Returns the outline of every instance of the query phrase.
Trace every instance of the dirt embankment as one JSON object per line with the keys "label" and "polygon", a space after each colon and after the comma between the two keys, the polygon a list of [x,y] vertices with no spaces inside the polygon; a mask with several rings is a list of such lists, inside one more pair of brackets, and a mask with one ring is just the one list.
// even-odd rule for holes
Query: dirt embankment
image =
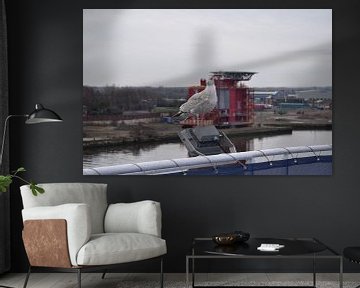
{"label": "dirt embankment", "polygon": [[[83,130],[83,148],[115,146],[131,143],[153,142],[180,141],[177,134],[182,129],[181,125],[164,123],[139,123],[134,125],[101,123],[84,123]],[[244,135],[263,135],[289,133],[294,129],[332,129],[332,116],[331,111],[309,111],[301,112],[293,111],[282,115],[276,114],[272,111],[256,112],[254,125],[250,127],[230,127],[223,130],[228,136],[235,135],[239,136]]]}
{"label": "dirt embankment", "polygon": [[266,125],[264,126],[280,127],[290,127],[294,129],[332,129],[332,110],[295,110],[293,111],[289,111],[284,114],[275,113],[272,111],[265,111],[257,112],[255,116],[255,125],[259,126]]}

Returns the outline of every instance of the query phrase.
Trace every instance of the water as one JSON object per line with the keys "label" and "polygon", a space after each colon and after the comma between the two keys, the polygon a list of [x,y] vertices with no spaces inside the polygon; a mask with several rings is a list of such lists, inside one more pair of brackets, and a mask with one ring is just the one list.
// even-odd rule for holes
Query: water
{"label": "water", "polygon": [[[145,162],[150,161],[183,158],[188,157],[186,147],[181,143],[165,143],[161,144],[157,143],[155,144],[135,144],[117,147],[94,149],[84,151],[83,158],[83,168],[97,167],[124,164]],[[236,147],[238,151],[245,151],[284,147],[332,144],[332,131],[307,130],[305,131],[293,131],[292,134],[274,135],[270,135],[262,137],[229,137]]]}

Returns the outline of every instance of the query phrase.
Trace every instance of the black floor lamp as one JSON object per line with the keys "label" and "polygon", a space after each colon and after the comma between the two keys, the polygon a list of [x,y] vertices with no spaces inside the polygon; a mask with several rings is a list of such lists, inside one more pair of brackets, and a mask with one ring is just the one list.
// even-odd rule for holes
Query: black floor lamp
{"label": "black floor lamp", "polygon": [[27,118],[25,122],[27,124],[34,124],[50,122],[61,122],[63,121],[61,117],[55,112],[49,109],[45,108],[40,104],[36,104],[35,106],[35,110],[29,114],[9,115],[5,120],[1,149],[0,156],[0,167],[2,166],[2,162],[4,149],[6,138],[7,126],[8,122],[11,118],[18,117],[22,117]]}
{"label": "black floor lamp", "polygon": [[[7,129],[8,123],[11,118],[20,117],[22,117],[27,118],[25,122],[27,124],[34,124],[50,122],[61,122],[63,121],[61,117],[55,112],[49,109],[45,108],[40,104],[36,104],[35,106],[35,110],[29,114],[17,115],[11,115],[7,116],[5,120],[4,127],[2,142],[0,153],[0,169],[2,166],[3,156],[5,143],[6,141]],[[5,286],[0,284],[0,287],[9,288],[13,288],[9,286]]]}

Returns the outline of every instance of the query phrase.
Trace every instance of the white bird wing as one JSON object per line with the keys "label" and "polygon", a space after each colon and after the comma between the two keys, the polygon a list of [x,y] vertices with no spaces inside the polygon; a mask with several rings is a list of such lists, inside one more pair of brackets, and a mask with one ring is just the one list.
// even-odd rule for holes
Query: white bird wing
{"label": "white bird wing", "polygon": [[209,101],[209,95],[206,94],[208,93],[201,93],[205,91],[204,90],[200,92],[195,94],[189,98],[187,102],[186,102],[180,106],[180,111],[187,113],[193,113],[194,110],[198,110],[197,108]]}
{"label": "white bird wing", "polygon": [[197,115],[206,113],[210,112],[216,107],[217,103],[217,99],[216,88],[214,84],[211,84],[206,86],[204,90],[193,95],[183,104],[179,107],[179,112],[174,116],[178,116],[182,114],[197,114]]}

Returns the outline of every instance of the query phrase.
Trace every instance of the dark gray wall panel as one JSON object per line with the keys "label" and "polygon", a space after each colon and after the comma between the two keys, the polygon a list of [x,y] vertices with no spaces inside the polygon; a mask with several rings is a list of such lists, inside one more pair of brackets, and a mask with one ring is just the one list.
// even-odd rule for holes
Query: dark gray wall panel
{"label": "dark gray wall panel", "polygon": [[[358,152],[360,131],[357,126],[360,122],[358,86],[359,46],[359,1],[348,1],[342,5],[327,1],[311,1],[311,7],[334,8],[334,95],[335,99],[334,126],[334,175],[330,177],[174,177],[84,177],[82,173],[82,9],[106,7],[103,1],[55,1],[35,0],[30,1],[10,0],[9,5],[10,107],[13,113],[24,113],[30,110],[35,103],[40,102],[58,112],[65,121],[58,125],[38,125],[26,127],[22,122],[17,120],[12,123],[11,140],[11,158],[12,169],[23,164],[29,171],[26,176],[41,182],[104,182],[109,184],[109,202],[153,199],[161,202],[163,213],[163,234],[168,244],[168,254],[164,270],[171,272],[179,272],[185,270],[185,259],[192,237],[211,235],[218,232],[242,228],[255,236],[294,237],[317,237],[340,251],[346,245],[360,245],[360,220],[359,165],[360,157]],[[12,227],[12,271],[24,271],[27,263],[21,240],[21,201],[17,187],[13,184],[11,197]],[[156,263],[123,266],[129,271],[156,271]],[[142,6],[141,2],[106,1],[108,9],[125,5],[129,7]],[[269,7],[269,1],[247,1],[248,8]],[[289,1],[270,1],[273,7],[286,8]],[[260,265],[264,268],[275,270],[284,264],[273,266]],[[221,267],[225,269],[235,266],[231,263]],[[305,6],[300,4],[296,7],[310,8],[310,2]],[[359,267],[348,265],[346,269],[359,269]],[[248,263],[251,269],[260,263]]]}

